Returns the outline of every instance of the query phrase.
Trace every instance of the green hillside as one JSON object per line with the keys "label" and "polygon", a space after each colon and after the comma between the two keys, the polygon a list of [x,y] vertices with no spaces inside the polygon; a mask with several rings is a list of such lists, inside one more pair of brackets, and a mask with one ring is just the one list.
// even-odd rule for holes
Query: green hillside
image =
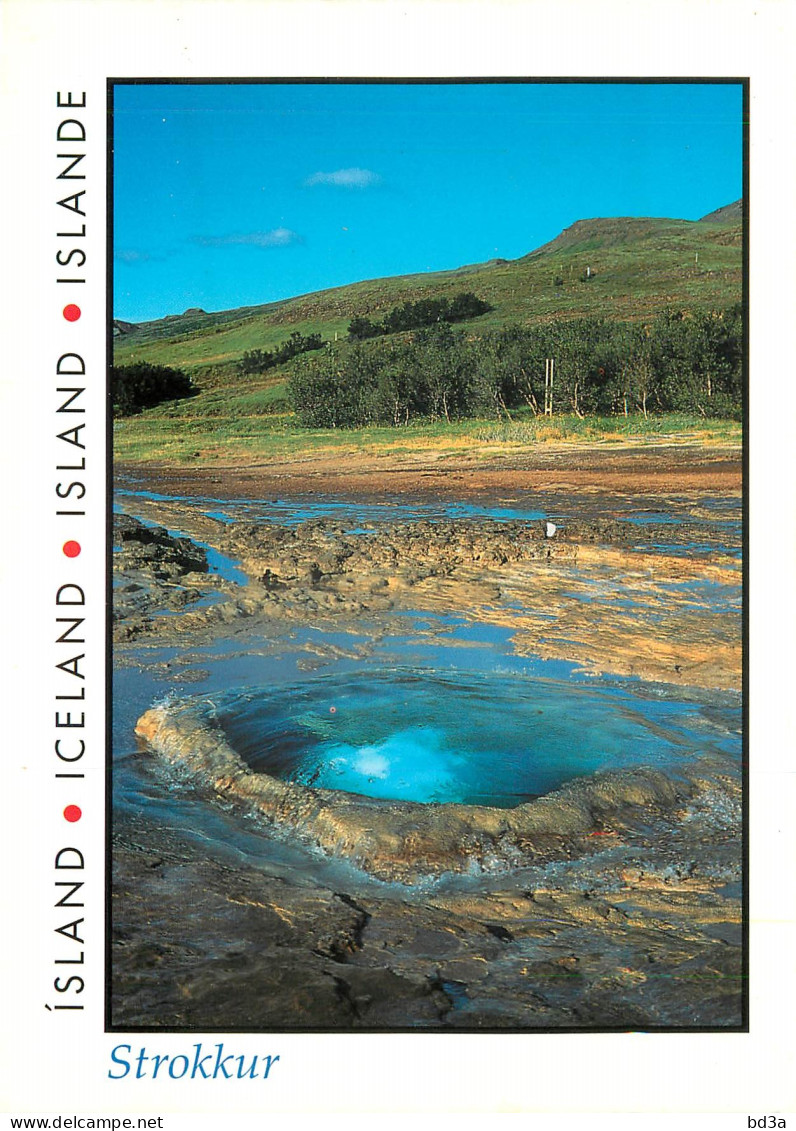
{"label": "green hillside", "polygon": [[296,330],[303,334],[320,333],[327,339],[344,336],[353,316],[379,317],[399,303],[430,297],[451,298],[465,288],[492,304],[492,313],[477,320],[479,327],[492,328],[511,322],[525,325],[559,318],[595,315],[634,321],[671,306],[689,309],[725,307],[741,299],[742,225],[739,205],[731,205],[700,221],[624,218],[579,220],[548,244],[517,260],[498,260],[442,272],[403,276],[362,282],[260,306],[215,313],[196,311],[140,324],[116,323],[115,358],[117,365],[140,361],[183,367],[198,377],[209,370],[230,372],[246,350],[274,348]]}
{"label": "green hillside", "polygon": [[[350,320],[356,316],[378,320],[402,302],[448,298],[467,290],[490,303],[492,311],[460,326],[472,336],[514,325],[526,327],[593,315],[621,322],[645,320],[668,308],[694,311],[726,308],[740,301],[742,294],[742,218],[739,204],[723,208],[699,221],[624,218],[579,220],[546,245],[518,259],[471,265],[448,271],[365,281],[256,307],[211,313],[198,310],[137,325],[115,321],[114,361],[117,366],[141,362],[184,369],[199,390],[195,396],[164,403],[114,423],[115,459],[131,462],[153,460],[194,464],[292,454],[312,448],[377,442],[376,431],[358,435],[337,430],[308,432],[300,427],[288,404],[287,379],[292,363],[254,374],[242,375],[238,364],[248,350],[274,351],[294,333],[321,335],[326,342],[339,338],[342,358],[352,347],[345,341]],[[458,428],[429,425],[436,438],[443,430],[449,438]],[[411,442],[418,443],[427,425],[419,424]],[[398,442],[381,429],[378,443]],[[462,426],[468,435],[476,426]]]}

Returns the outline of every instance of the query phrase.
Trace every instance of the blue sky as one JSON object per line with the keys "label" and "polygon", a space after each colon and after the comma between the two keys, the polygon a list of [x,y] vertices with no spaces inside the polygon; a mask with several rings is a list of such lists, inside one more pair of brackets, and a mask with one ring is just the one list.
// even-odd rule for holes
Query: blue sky
{"label": "blue sky", "polygon": [[214,311],[261,303],[364,279],[451,268],[498,257],[516,258],[536,248],[578,219],[599,216],[667,216],[693,220],[742,196],[742,89],[740,84],[339,84],[116,85],[114,95],[114,315],[137,322],[198,307]]}

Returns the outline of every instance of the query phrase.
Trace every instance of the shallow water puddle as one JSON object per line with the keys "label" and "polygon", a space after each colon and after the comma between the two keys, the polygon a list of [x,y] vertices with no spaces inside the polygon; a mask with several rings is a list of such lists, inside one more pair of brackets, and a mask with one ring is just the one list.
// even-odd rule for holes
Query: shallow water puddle
{"label": "shallow water puddle", "polygon": [[[543,491],[528,492],[528,500],[496,498],[492,500],[469,502],[442,499],[433,501],[407,500],[399,496],[386,497],[378,502],[344,499],[319,493],[312,496],[225,500],[204,496],[169,496],[121,485],[116,488],[116,497],[132,506],[137,499],[145,503],[179,505],[228,525],[240,521],[269,523],[292,526],[319,519],[337,520],[347,533],[365,533],[369,524],[389,522],[490,519],[498,522],[551,520],[564,526],[569,519],[591,515],[597,504],[581,497],[549,496]],[[683,524],[722,534],[720,547],[715,541],[691,542],[686,548],[662,539],[659,548],[676,552],[707,552],[719,549],[731,555],[738,552],[742,535],[740,500],[704,497],[698,503],[685,497],[671,496],[658,508],[646,507],[642,504],[628,504],[617,509],[616,517],[639,527],[656,526],[669,527],[676,536],[676,528]]]}
{"label": "shallow water puddle", "polygon": [[163,496],[151,491],[120,488],[115,492],[119,499],[129,500],[131,506],[137,499],[152,503],[179,503],[192,508],[203,515],[229,525],[239,520],[292,526],[319,519],[338,520],[348,533],[364,532],[368,523],[391,521],[471,519],[485,518],[503,522],[541,520],[548,516],[544,510],[537,507],[500,506],[441,501],[432,503],[406,502],[397,498],[377,503],[357,502],[319,495],[311,499],[247,499],[228,501],[203,497],[181,496]]}

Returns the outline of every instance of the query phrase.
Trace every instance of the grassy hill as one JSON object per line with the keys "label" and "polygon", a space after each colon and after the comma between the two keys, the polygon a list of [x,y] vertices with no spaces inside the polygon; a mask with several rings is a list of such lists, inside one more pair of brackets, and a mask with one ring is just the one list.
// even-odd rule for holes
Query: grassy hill
{"label": "grassy hill", "polygon": [[191,371],[229,366],[251,349],[272,349],[296,330],[304,334],[321,333],[326,339],[344,335],[352,316],[379,317],[399,303],[429,297],[451,297],[463,290],[471,290],[494,306],[491,314],[478,320],[478,326],[493,327],[509,322],[527,323],[564,317],[602,315],[622,320],[643,318],[665,307],[724,307],[741,299],[742,237],[740,209],[735,204],[699,221],[623,218],[579,220],[546,245],[517,260],[497,260],[443,272],[409,275],[357,283],[269,304],[215,313],[196,311],[140,324],[116,323],[115,363],[142,361],[183,367]]}
{"label": "grassy hill", "polygon": [[423,298],[451,298],[465,289],[490,302],[492,311],[471,323],[477,331],[583,316],[601,316],[618,320],[640,320],[671,306],[684,309],[722,308],[740,301],[742,292],[742,215],[738,202],[696,221],[648,218],[580,219],[548,244],[516,260],[495,260],[441,272],[409,275],[356,283],[264,305],[213,313],[193,309],[183,314],[139,324],[114,322],[114,359],[117,366],[142,361],[181,368],[189,372],[200,390],[198,396],[156,407],[116,425],[115,450],[119,459],[163,458],[193,461],[224,456],[233,446],[249,453],[268,451],[276,438],[293,449],[292,418],[286,409],[284,368],[243,378],[236,367],[246,350],[274,350],[295,330],[304,335],[319,333],[324,339],[345,338],[349,322],[356,315],[378,319],[398,304]]}

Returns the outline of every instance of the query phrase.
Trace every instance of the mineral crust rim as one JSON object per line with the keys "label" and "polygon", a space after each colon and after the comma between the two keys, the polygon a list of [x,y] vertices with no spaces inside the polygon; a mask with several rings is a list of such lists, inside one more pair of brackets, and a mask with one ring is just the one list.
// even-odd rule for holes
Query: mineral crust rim
{"label": "mineral crust rim", "polygon": [[639,820],[654,811],[673,813],[699,790],[699,783],[642,766],[629,770],[602,771],[588,777],[574,779],[553,792],[510,809],[455,803],[431,804],[381,799],[282,781],[266,773],[252,770],[230,745],[213,718],[212,705],[193,702],[156,705],[139,718],[135,730],[140,739],[168,764],[186,770],[199,784],[211,788],[215,795],[272,823],[289,828],[330,855],[341,856],[380,879],[408,883],[444,872],[464,873],[474,866],[536,864],[595,851],[598,846],[589,837]]}

